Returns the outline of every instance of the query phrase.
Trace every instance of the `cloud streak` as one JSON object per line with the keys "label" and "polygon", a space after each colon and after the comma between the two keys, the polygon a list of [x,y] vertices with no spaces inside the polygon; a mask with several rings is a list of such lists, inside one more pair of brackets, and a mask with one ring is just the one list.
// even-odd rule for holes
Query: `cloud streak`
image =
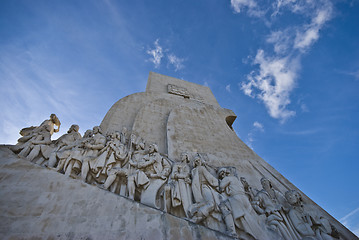
{"label": "cloud streak", "polygon": [[340,219],[340,222],[351,230],[355,235],[359,236],[359,207],[353,210],[349,213]]}
{"label": "cloud streak", "polygon": [[310,129],[294,131],[282,131],[283,134],[290,135],[309,135],[318,134],[318,133],[323,131],[323,129],[321,128],[313,128],[315,129]]}
{"label": "cloud streak", "polygon": [[338,73],[350,76],[354,78],[355,80],[359,80],[359,68],[358,70],[352,71],[338,71]]}

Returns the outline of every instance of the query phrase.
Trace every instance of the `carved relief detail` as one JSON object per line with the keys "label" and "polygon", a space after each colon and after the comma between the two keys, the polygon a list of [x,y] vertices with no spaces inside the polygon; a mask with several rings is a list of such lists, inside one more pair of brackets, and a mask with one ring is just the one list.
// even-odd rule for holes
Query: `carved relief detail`
{"label": "carved relief detail", "polygon": [[172,84],[168,84],[168,93],[176,95],[183,96],[185,98],[190,98],[190,95],[187,89],[186,88],[177,86]]}
{"label": "carved relief detail", "polygon": [[[297,190],[290,190],[283,194],[266,177],[260,178],[261,190],[254,189],[244,177],[239,177],[236,168],[230,166],[220,168],[208,165],[202,155],[198,153],[182,153],[181,158],[173,160],[158,151],[157,143],[148,143],[135,133],[129,133],[125,127],[119,132],[103,133],[100,127],[96,126],[91,130],[86,131],[83,137],[79,134],[79,125],[72,125],[68,132],[55,141],[51,141],[51,135],[59,130],[60,122],[54,113],[49,120],[45,120],[40,126],[25,128],[20,131],[21,137],[12,149],[19,156],[35,163],[85,182],[169,213],[240,239],[273,239],[304,239],[339,239],[339,233],[327,219],[315,212],[306,210],[306,206]],[[173,85],[168,85],[169,93],[185,96],[189,96],[187,90]]]}

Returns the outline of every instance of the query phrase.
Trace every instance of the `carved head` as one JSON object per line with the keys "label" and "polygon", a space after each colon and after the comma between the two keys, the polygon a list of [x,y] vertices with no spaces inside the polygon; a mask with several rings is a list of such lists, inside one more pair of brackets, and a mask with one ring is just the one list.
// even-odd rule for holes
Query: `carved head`
{"label": "carved head", "polygon": [[181,161],[187,163],[191,162],[190,161],[189,158],[189,154],[185,152],[184,151],[181,155]]}
{"label": "carved head", "polygon": [[137,135],[135,133],[131,133],[130,138],[132,143],[136,143],[135,142],[137,138]]}
{"label": "carved head", "polygon": [[122,132],[120,133],[125,134],[127,133],[127,129],[128,128],[124,127],[122,128]]}
{"label": "carved head", "polygon": [[145,144],[142,140],[141,142],[135,145],[135,149],[138,150],[144,150],[145,148]]}
{"label": "carved head", "polygon": [[272,184],[271,184],[270,180],[266,179],[268,178],[262,177],[260,181],[263,188],[265,189],[272,188]]}
{"label": "carved head", "polygon": [[204,163],[202,157],[201,158],[200,154],[197,153],[193,160],[194,166],[194,167],[199,166],[200,166]]}
{"label": "carved head", "polygon": [[93,131],[90,129],[86,130],[86,132],[84,134],[83,138],[87,138],[92,136],[93,135]]}
{"label": "carved head", "polygon": [[94,128],[93,126],[93,134],[101,133],[102,134],[101,128],[99,126],[95,126]]}
{"label": "carved head", "polygon": [[295,190],[289,190],[285,192],[285,197],[289,204],[293,205],[297,205],[301,203],[301,195]]}
{"label": "carved head", "polygon": [[74,132],[78,132],[79,130],[79,126],[75,124],[71,125],[71,126],[68,131],[68,133]]}
{"label": "carved head", "polygon": [[116,131],[115,130],[113,138],[121,139],[120,138],[120,132]]}
{"label": "carved head", "polygon": [[149,153],[151,153],[158,152],[158,148],[157,144],[151,144],[149,147]]}
{"label": "carved head", "polygon": [[109,142],[110,141],[116,138],[116,132],[114,131],[110,131],[112,132],[107,132],[106,134],[106,138]]}
{"label": "carved head", "polygon": [[245,186],[246,187],[250,185],[248,183],[245,178],[246,177],[240,177],[240,180],[244,187]]}
{"label": "carved head", "polygon": [[61,124],[60,121],[56,115],[57,114],[52,114],[50,115],[50,119],[56,126],[60,127]]}
{"label": "carved head", "polygon": [[223,178],[230,175],[230,173],[229,169],[225,168],[221,168],[218,172],[218,175],[220,179],[224,179]]}

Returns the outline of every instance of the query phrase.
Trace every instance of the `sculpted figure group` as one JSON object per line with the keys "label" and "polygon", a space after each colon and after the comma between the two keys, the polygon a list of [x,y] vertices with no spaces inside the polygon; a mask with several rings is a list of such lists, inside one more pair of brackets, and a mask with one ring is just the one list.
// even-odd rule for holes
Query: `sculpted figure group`
{"label": "sculpted figure group", "polygon": [[322,240],[341,239],[339,234],[326,218],[306,209],[300,194],[295,190],[288,190],[284,194],[275,188],[267,178],[263,177],[260,181],[262,189],[258,190],[251,187],[244,177],[239,178],[235,167],[226,167],[218,168],[207,164],[203,154],[195,153],[182,153],[180,159],[171,160],[166,155],[159,152],[156,143],[147,144],[137,133],[129,133],[125,127],[119,132],[103,133],[100,127],[96,126],[91,130],[87,130],[82,138],[80,134],[78,125],[72,125],[66,134],[51,142],[51,135],[59,130],[61,124],[55,114],[51,114],[50,119],[43,122],[40,126],[25,128],[19,132],[22,136],[12,150],[20,156],[28,160],[74,178],[78,178],[85,182],[175,215],[241,239],[318,239]]}

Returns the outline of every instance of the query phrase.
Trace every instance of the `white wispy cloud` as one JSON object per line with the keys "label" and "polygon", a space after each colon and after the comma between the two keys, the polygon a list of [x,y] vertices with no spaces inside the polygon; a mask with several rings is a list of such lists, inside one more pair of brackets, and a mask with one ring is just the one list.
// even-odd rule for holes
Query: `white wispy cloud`
{"label": "white wispy cloud", "polygon": [[258,50],[254,63],[259,65],[259,71],[254,71],[247,76],[248,80],[247,82],[242,82],[240,85],[245,94],[252,97],[257,98],[263,101],[271,117],[279,119],[283,122],[290,117],[295,115],[295,112],[286,109],[287,105],[290,104],[290,93],[293,89],[295,85],[296,74],[298,66],[297,62],[293,59],[285,57],[266,57],[263,50]]}
{"label": "white wispy cloud", "polygon": [[286,53],[291,46],[289,45],[291,44],[290,39],[289,29],[283,29],[285,30],[272,31],[268,37],[267,35],[266,41],[269,43],[273,44],[274,49],[275,53],[279,54]]}
{"label": "white wispy cloud", "polygon": [[160,39],[156,39],[154,43],[154,48],[150,49],[149,49],[145,52],[152,57],[146,60],[149,61],[153,63],[155,67],[155,68],[159,68],[161,64],[162,60],[166,60],[167,58],[167,68],[170,64],[171,65],[173,66],[175,71],[177,72],[177,71],[182,69],[185,67],[183,63],[186,59],[185,58],[181,58],[177,56],[173,53],[169,53],[170,51],[169,49],[165,49],[160,45],[159,40]]}
{"label": "white wispy cloud", "polygon": [[246,142],[246,143],[252,150],[254,149],[253,144],[255,140],[255,136],[257,132],[264,132],[264,128],[263,124],[257,121],[254,121],[251,129],[247,135]]}
{"label": "white wispy cloud", "polygon": [[246,8],[245,7],[249,8],[253,8],[257,7],[257,5],[255,1],[253,0],[231,0],[231,5],[234,10],[236,13],[240,13],[242,8]]}
{"label": "white wispy cloud", "polygon": [[264,15],[265,11],[261,10],[258,6],[255,0],[231,0],[231,5],[235,13],[239,13],[243,10],[246,9],[249,15],[257,17],[260,17]]}
{"label": "white wispy cloud", "polygon": [[229,83],[228,86],[227,84],[225,88],[226,90],[226,91],[230,93],[231,91],[231,85]]}
{"label": "white wispy cloud", "polygon": [[256,120],[253,124],[253,127],[257,129],[262,132],[264,132],[264,128],[263,124],[262,124],[257,121]]}
{"label": "white wispy cloud", "polygon": [[157,39],[154,43],[154,48],[152,49],[147,50],[147,55],[148,53],[151,57],[148,60],[154,64],[155,68],[159,68],[160,64],[161,64],[161,60],[164,56],[162,47],[159,44],[159,39]]}
{"label": "white wispy cloud", "polygon": [[[332,18],[333,12],[333,8],[330,0],[308,1],[278,0],[272,4],[270,19],[264,21],[270,22],[281,16],[284,11],[288,11],[294,14],[298,14],[304,19],[301,23],[282,27],[274,30],[270,30],[270,34],[266,36],[266,43],[273,45],[273,53],[267,50],[263,51],[264,47],[259,49],[254,59],[253,64],[258,67],[247,75],[247,80],[239,84],[244,94],[262,101],[266,107],[270,116],[283,122],[291,117],[295,116],[296,112],[287,108],[291,102],[291,94],[297,83],[298,74],[301,67],[300,60],[303,54],[307,52],[315,42],[319,39],[321,30],[328,21]],[[252,14],[253,8],[260,12],[263,7],[251,1],[233,0],[230,4],[237,14],[243,9],[247,9],[248,16],[257,16]],[[308,110],[304,103],[300,106],[303,112]],[[265,24],[270,28],[273,24]]]}
{"label": "white wispy cloud", "polygon": [[177,71],[184,68],[183,62],[186,60],[182,58],[180,58],[171,53],[167,56],[168,58],[169,63],[173,65],[175,67],[175,71]]}
{"label": "white wispy cloud", "polygon": [[304,51],[308,49],[314,42],[318,40],[319,36],[319,32],[322,27],[324,23],[331,19],[332,15],[332,8],[331,4],[325,4],[327,5],[320,9],[318,9],[316,14],[312,19],[311,23],[307,25],[302,26],[300,30],[297,30],[296,36],[294,42],[294,48],[296,48],[302,51]]}

